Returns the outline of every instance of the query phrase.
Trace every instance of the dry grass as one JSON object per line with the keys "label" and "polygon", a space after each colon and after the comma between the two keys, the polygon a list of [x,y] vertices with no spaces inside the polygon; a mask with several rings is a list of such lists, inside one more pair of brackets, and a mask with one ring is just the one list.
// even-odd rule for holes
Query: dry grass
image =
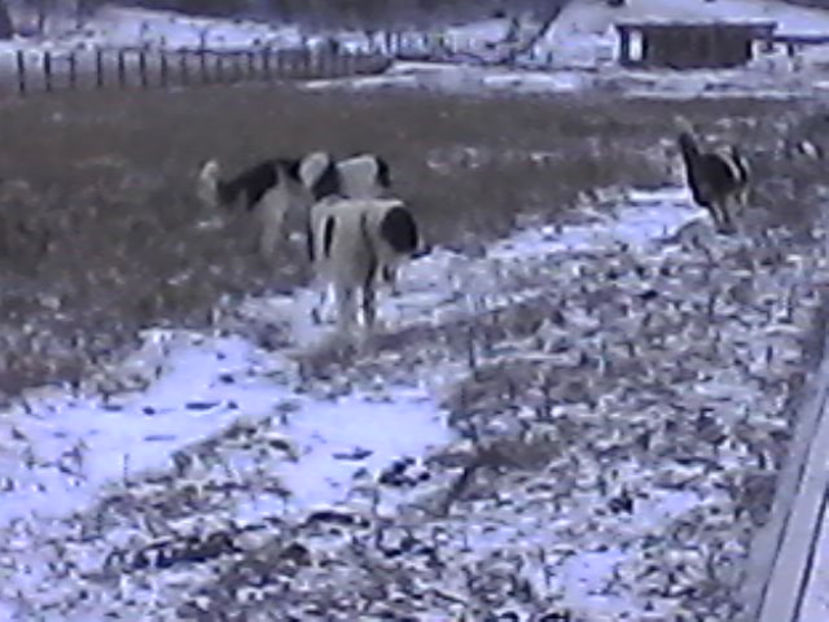
{"label": "dry grass", "polygon": [[[88,361],[117,351],[140,327],[165,321],[202,324],[217,297],[291,286],[299,279],[294,256],[287,252],[274,266],[263,266],[252,252],[254,236],[247,218],[228,219],[223,228],[197,228],[197,222],[211,216],[198,205],[192,192],[198,162],[217,155],[231,172],[270,155],[297,155],[320,147],[343,155],[364,149],[379,152],[391,162],[397,193],[413,203],[430,241],[465,247],[510,231],[520,214],[534,213],[548,220],[572,204],[579,191],[608,185],[657,184],[665,180],[664,163],[652,155],[658,139],[673,136],[672,115],[678,111],[709,126],[723,119],[774,119],[793,104],[736,100],[721,102],[622,102],[590,97],[469,97],[410,92],[307,92],[257,85],[167,92],[64,93],[4,103],[4,148],[0,156],[0,319],[0,392],[13,393],[30,384],[77,378]],[[756,144],[775,130],[750,130],[737,124],[734,131]],[[758,201],[797,214],[791,203],[758,193]],[[552,153],[541,162],[529,158],[534,150]],[[465,156],[462,147],[476,148]]]}

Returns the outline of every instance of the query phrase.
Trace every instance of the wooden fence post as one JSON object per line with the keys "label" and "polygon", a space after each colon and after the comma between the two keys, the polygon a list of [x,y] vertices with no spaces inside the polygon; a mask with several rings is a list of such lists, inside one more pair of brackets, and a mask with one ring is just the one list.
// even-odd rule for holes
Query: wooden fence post
{"label": "wooden fence post", "polygon": [[147,73],[147,63],[146,50],[142,48],[139,52],[139,71],[141,86],[146,89],[149,85]]}
{"label": "wooden fence post", "polygon": [[166,88],[168,85],[168,76],[169,72],[168,61],[166,50],[162,49],[161,48],[159,62],[160,60],[160,83],[163,88]]}
{"label": "wooden fence post", "polygon": [[43,67],[45,90],[50,93],[53,89],[52,76],[52,59],[51,52],[47,50],[43,54]]}
{"label": "wooden fence post", "polygon": [[117,63],[118,81],[120,89],[126,88],[126,70],[125,53],[123,49],[119,49],[117,53]]}
{"label": "wooden fence post", "polygon": [[216,52],[215,67],[215,81],[218,83],[222,83],[224,78],[224,63],[223,54],[220,50]]}
{"label": "wooden fence post", "polygon": [[17,50],[16,55],[18,86],[18,91],[21,95],[25,95],[27,90],[26,72],[25,55],[22,50]]}
{"label": "wooden fence post", "polygon": [[270,81],[271,77],[271,51],[270,47],[264,47],[262,51],[262,69],[263,79]]}
{"label": "wooden fence post", "polygon": [[180,81],[182,85],[186,85],[189,83],[188,62],[188,51],[183,49],[179,51],[179,65]]}
{"label": "wooden fence post", "polygon": [[325,63],[325,58],[326,54],[317,51],[312,54],[311,74],[310,74],[309,78],[314,79],[318,79],[322,77],[322,73],[324,69]]}
{"label": "wooden fence post", "polygon": [[233,73],[232,82],[237,82],[241,81],[243,76],[242,65],[242,60],[243,52],[232,52],[233,66]]}
{"label": "wooden fence post", "polygon": [[331,66],[333,58],[333,54],[327,50],[318,55],[317,78],[329,78],[329,74],[331,70]]}
{"label": "wooden fence post", "polygon": [[301,77],[304,79],[308,79],[311,75],[313,64],[315,60],[313,53],[309,51],[304,58],[304,67],[301,73]]}
{"label": "wooden fence post", "polygon": [[100,47],[96,47],[95,52],[95,63],[96,83],[96,87],[99,89],[103,88],[104,84],[104,76],[103,53]]}
{"label": "wooden fence post", "polygon": [[283,50],[276,50],[276,71],[278,79],[284,79],[286,76],[287,70],[286,66],[287,62],[287,57]]}
{"label": "wooden fence post", "polygon": [[247,61],[247,77],[251,80],[255,79],[256,75],[255,58],[255,53],[251,50],[246,51]]}
{"label": "wooden fence post", "polygon": [[202,48],[198,50],[201,80],[203,84],[207,83],[209,79],[207,67],[206,56],[206,49]]}
{"label": "wooden fence post", "polygon": [[68,60],[69,88],[73,90],[77,88],[77,58],[74,50],[69,53]]}
{"label": "wooden fence post", "polygon": [[323,52],[321,53],[317,53],[313,55],[314,62],[313,65],[313,72],[312,74],[313,78],[321,78],[326,77],[323,75],[326,65],[328,55],[329,56],[327,52]]}

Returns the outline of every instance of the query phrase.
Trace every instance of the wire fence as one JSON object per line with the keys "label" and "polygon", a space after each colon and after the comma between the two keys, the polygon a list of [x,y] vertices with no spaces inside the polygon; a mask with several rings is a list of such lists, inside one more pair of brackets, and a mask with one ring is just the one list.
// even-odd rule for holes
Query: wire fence
{"label": "wire fence", "polygon": [[365,45],[355,49],[330,41],[328,45],[313,46],[303,43],[292,49],[256,44],[252,47],[210,49],[203,44],[193,48],[171,48],[147,45],[128,47],[84,47],[62,50],[19,49],[0,57],[0,93],[26,95],[30,93],[88,89],[143,89],[259,81],[323,79],[383,73],[395,60],[413,60],[459,62],[488,65],[552,65],[552,53],[539,54],[534,46],[550,25],[546,23],[521,42],[509,36],[499,42],[476,36],[457,36],[419,31],[387,31],[376,37],[368,37]]}
{"label": "wire fence", "polygon": [[251,49],[180,49],[174,50],[143,48],[100,48],[65,51],[34,51],[18,50],[14,52],[12,66],[5,66],[6,78],[3,82],[19,95],[60,90],[100,89],[111,88],[125,89],[134,88],[144,89],[275,80],[305,80],[376,74],[386,70],[393,60],[387,55],[376,52],[344,52],[328,50],[259,48]]}

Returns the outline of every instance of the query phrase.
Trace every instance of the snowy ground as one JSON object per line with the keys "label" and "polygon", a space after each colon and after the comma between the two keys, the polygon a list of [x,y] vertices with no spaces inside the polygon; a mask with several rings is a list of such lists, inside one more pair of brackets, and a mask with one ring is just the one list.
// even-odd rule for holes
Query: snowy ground
{"label": "snowy ground", "polygon": [[89,379],[76,391],[41,388],[1,415],[0,609],[9,619],[100,620],[110,611],[132,619],[181,619],[221,613],[246,619],[381,619],[383,612],[441,621],[465,613],[475,619],[511,611],[517,616],[568,611],[574,620],[668,619],[694,611],[729,620],[752,525],[761,519],[790,428],[785,403],[803,375],[803,353],[827,263],[765,237],[767,247],[742,238],[717,239],[681,189],[654,192],[632,192],[577,224],[523,230],[471,258],[439,249],[404,270],[401,297],[383,299],[379,334],[348,343],[307,321],[308,291],[225,306],[219,334],[148,330],[142,351]]}
{"label": "snowy ground", "polygon": [[[716,239],[682,191],[668,189],[654,193],[635,192],[589,224],[520,232],[472,258],[438,249],[405,270],[402,297],[382,300],[383,331],[354,345],[340,342],[307,322],[308,292],[251,300],[224,308],[219,333],[148,330],[143,350],[71,392],[54,386],[31,392],[0,418],[0,619],[98,620],[113,612],[130,619],[185,619],[201,612],[242,612],[246,619],[310,619],[320,612],[340,611],[343,619],[381,619],[383,611],[437,621],[465,613],[475,620],[512,611],[517,616],[568,611],[574,620],[635,619],[731,619],[750,534],[763,517],[792,423],[784,406],[803,378],[804,353],[827,274],[827,262],[780,239]],[[307,88],[413,86],[454,90],[569,91],[615,88],[629,96],[816,95],[823,86],[813,72],[782,77],[761,67],[745,72],[540,72],[398,63],[386,76],[307,83]],[[257,43],[297,44],[297,30],[181,21],[161,14],[114,22],[65,41],[128,45],[142,40],[175,45],[245,46]],[[580,40],[597,50],[607,43],[608,24],[597,2],[571,5],[550,36],[576,54]],[[782,31],[829,30],[827,16],[786,7]],[[705,9],[755,16],[771,16],[778,4],[717,1]],[[630,2],[642,15],[651,4]],[[486,23],[485,34],[504,25]]]}
{"label": "snowy ground", "polygon": [[204,45],[209,48],[248,48],[267,44],[276,47],[296,47],[303,41],[298,27],[286,25],[275,25],[244,20],[234,21],[221,19],[191,17],[169,11],[155,11],[137,8],[103,6],[79,31],[73,21],[55,16],[47,25],[52,34],[44,41],[36,37],[14,41],[14,45],[26,45],[34,47],[68,48],[82,46],[126,47],[148,45],[154,47],[165,46],[171,48],[187,47],[194,48]]}
{"label": "snowy ground", "polygon": [[338,79],[311,80],[303,83],[300,87],[312,90],[332,88],[359,89],[386,88],[404,88],[431,89],[452,93],[479,93],[489,91],[505,91],[523,93],[569,93],[585,91],[590,88],[594,80],[591,76],[574,71],[533,71],[461,66],[445,63],[397,62],[388,70],[380,75]]}
{"label": "snowy ground", "polygon": [[759,97],[772,99],[823,98],[829,88],[829,81],[819,79],[822,74],[812,72],[790,73],[769,72],[761,68],[727,71],[642,71],[611,68],[598,72],[589,72],[572,69],[552,70],[508,69],[501,67],[460,66],[447,63],[397,62],[381,75],[312,80],[302,83],[301,87],[312,90],[333,88],[352,89],[410,88],[435,90],[451,93],[472,93],[505,92],[524,94],[547,93],[588,93],[592,91],[613,92],[627,98],[719,99],[729,97]]}

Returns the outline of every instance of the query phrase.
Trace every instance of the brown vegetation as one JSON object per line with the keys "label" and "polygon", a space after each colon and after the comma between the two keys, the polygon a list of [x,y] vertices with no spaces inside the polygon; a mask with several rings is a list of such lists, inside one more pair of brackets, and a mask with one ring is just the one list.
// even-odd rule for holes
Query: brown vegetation
{"label": "brown vegetation", "polygon": [[[255,254],[250,218],[229,218],[216,226],[216,214],[206,214],[193,197],[195,171],[203,159],[217,156],[230,172],[270,155],[297,155],[319,147],[343,155],[364,150],[377,151],[390,161],[398,194],[410,201],[421,218],[429,241],[464,248],[510,231],[519,215],[534,214],[547,221],[571,205],[579,192],[609,185],[657,184],[665,182],[664,162],[654,155],[659,139],[674,136],[670,120],[677,111],[712,128],[718,119],[737,119],[734,132],[757,146],[777,131],[761,121],[758,129],[740,125],[739,119],[773,119],[791,104],[736,100],[725,102],[622,102],[596,97],[470,97],[421,92],[308,92],[257,85],[162,92],[62,93],[3,103],[4,137],[0,169],[0,390],[11,393],[33,383],[78,377],[87,361],[116,352],[140,327],[165,321],[204,324],[211,305],[223,294],[235,295],[295,285],[303,272],[296,269],[298,253],[286,252],[274,266],[263,266]],[[781,209],[788,219],[805,200],[762,193],[754,201]],[[794,182],[801,169],[777,170],[777,164],[759,162],[758,171],[772,171],[793,188],[806,188],[804,178]]]}

